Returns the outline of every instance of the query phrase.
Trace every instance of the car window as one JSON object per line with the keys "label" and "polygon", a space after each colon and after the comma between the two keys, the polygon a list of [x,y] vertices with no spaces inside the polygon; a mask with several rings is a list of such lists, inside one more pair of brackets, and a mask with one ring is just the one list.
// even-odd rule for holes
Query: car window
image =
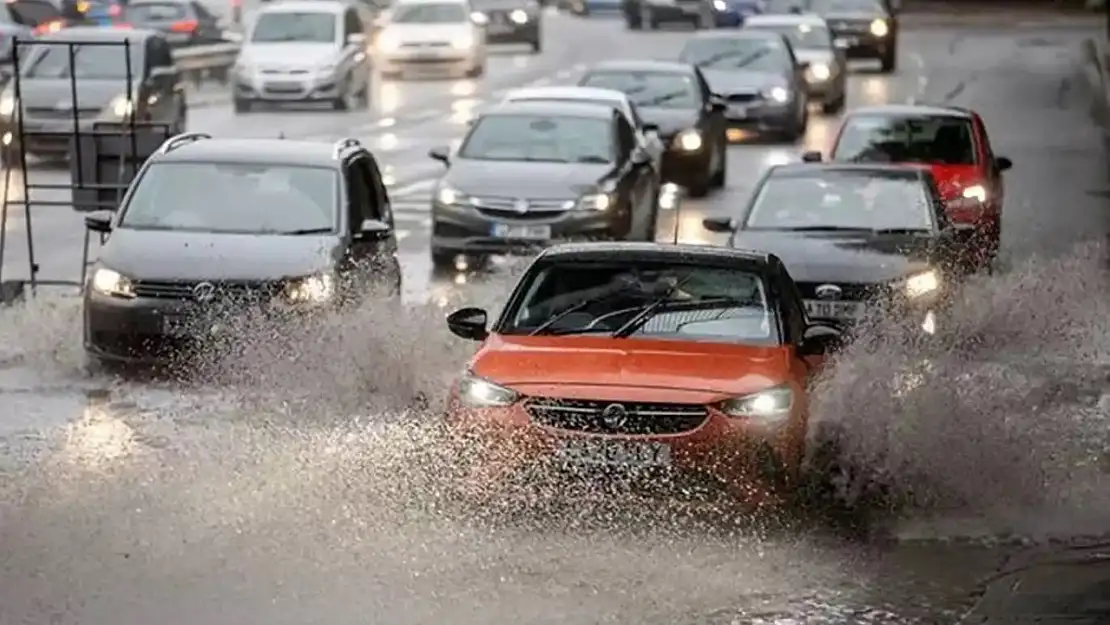
{"label": "car window", "polygon": [[536,161],[575,163],[612,163],[616,152],[610,118],[510,114],[491,114],[482,117],[476,122],[460,148],[459,156],[463,158],[486,160]]}
{"label": "car window", "polygon": [[263,12],[255,22],[250,41],[256,43],[301,42],[306,43],[329,43],[337,41],[337,21],[335,13],[325,12],[279,11],[275,12]]}
{"label": "car window", "polygon": [[[117,79],[125,80],[128,76],[128,64],[124,46],[86,45],[76,43],[72,46],[58,45],[31,46],[31,61],[24,67],[23,76],[29,78],[67,78],[74,74],[77,78],[98,80]],[[132,40],[130,46],[130,69],[133,77],[141,75],[144,46],[142,40]],[[73,49],[72,67],[71,67],[69,47]],[[64,41],[59,38],[52,41]]]}
{"label": "car window", "polygon": [[469,22],[469,13],[464,5],[459,3],[422,3],[407,5],[403,4],[395,6],[392,11],[390,21],[394,23],[432,24]]}
{"label": "car window", "polygon": [[152,2],[132,4],[127,6],[125,13],[127,20],[134,24],[141,24],[171,22],[189,19],[189,13],[187,8],[183,3],[171,2],[158,3]]}
{"label": "car window", "polygon": [[693,76],[687,73],[648,71],[630,71],[603,70],[589,73],[580,80],[580,86],[613,89],[625,93],[633,103],[643,108],[691,109],[701,106],[701,99]]}
{"label": "car window", "polygon": [[[508,334],[528,334],[547,324],[541,333],[570,334],[599,332],[611,333],[630,321],[650,303],[660,301],[660,305],[631,336],[658,339],[699,340],[728,343],[778,343],[775,314],[768,298],[764,279],[759,275],[739,269],[676,265],[664,262],[631,264],[616,262],[592,263],[553,262],[537,264],[522,280],[518,290],[521,296],[513,300],[503,316],[505,322],[499,331]],[[550,324],[558,314],[563,317]]]}
{"label": "car window", "polygon": [[898,172],[886,173],[871,171],[826,171],[818,172],[770,174],[755,194],[744,226],[749,229],[781,229],[827,227],[878,229],[890,228],[932,230],[934,225],[930,192],[926,184],[917,176]]}
{"label": "car window", "polygon": [[885,6],[878,0],[810,0],[809,11],[815,13],[819,14],[843,12],[861,12],[878,13],[885,12]]}
{"label": "car window", "polygon": [[43,23],[61,18],[61,13],[59,9],[49,2],[42,2],[34,0],[18,0],[7,5],[18,23],[33,27]]}
{"label": "car window", "polygon": [[332,169],[296,166],[232,163],[186,163],[163,162],[152,164],[140,179],[127,203],[119,225],[128,228],[252,234],[292,234],[309,231],[332,232],[336,230],[338,213],[338,177]]}
{"label": "car window", "polygon": [[778,71],[792,64],[790,53],[785,44],[777,38],[753,37],[714,37],[712,38],[696,38],[688,40],[680,55],[680,60],[702,68],[735,70],[741,69]]}
{"label": "car window", "polygon": [[796,50],[829,50],[832,46],[832,38],[827,26],[802,23],[803,24],[753,24],[745,25],[745,29],[777,33],[784,36]]}
{"label": "car window", "polygon": [[835,160],[849,160],[873,162],[914,162],[956,165],[968,165],[977,163],[971,123],[967,118],[954,116],[914,116],[868,115],[861,114],[848,117],[832,155]]}

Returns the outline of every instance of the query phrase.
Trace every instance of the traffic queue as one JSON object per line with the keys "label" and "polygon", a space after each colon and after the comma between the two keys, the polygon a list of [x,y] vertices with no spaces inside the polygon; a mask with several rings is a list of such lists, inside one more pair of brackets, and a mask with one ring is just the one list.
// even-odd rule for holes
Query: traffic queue
{"label": "traffic queue", "polygon": [[[656,242],[660,211],[677,207],[675,197],[703,197],[727,186],[729,144],[756,134],[792,144],[805,132],[812,99],[831,114],[845,105],[844,61],[821,17],[801,14],[753,19],[751,28],[695,34],[675,60],[613,59],[585,69],[576,85],[515,90],[473,120],[456,148],[434,148],[428,155],[445,166],[431,197],[430,261],[437,270],[454,272],[492,254],[535,255],[495,319],[483,308],[466,307],[447,316],[449,331],[481,345],[450,389],[444,422],[455,440],[467,442],[465,483],[497,494],[513,475],[542,466],[709,483],[740,499],[788,497],[803,484],[809,447],[807,384],[852,337],[858,322],[880,311],[902,323],[901,331],[931,335],[943,328],[945,306],[967,274],[989,270],[998,251],[1006,158],[993,153],[984,122],[975,112],[950,106],[898,105],[849,110],[827,154],[809,152],[795,162],[772,166],[760,176],[748,201],[731,215],[704,220],[703,227],[728,238],[720,247]],[[113,213],[88,215],[85,225],[105,241],[84,289],[83,338],[88,357],[101,362],[171,363],[214,344],[227,315],[306,320],[370,300],[399,302],[402,272],[387,186],[377,157],[354,138],[331,142],[225,138],[182,132],[166,141],[139,169]],[[341,0],[293,0],[269,6],[257,21],[261,40],[282,44],[285,34],[309,33],[333,52],[361,39]],[[451,0],[400,0],[392,16],[410,11],[415,24],[457,23]],[[263,58],[250,57],[237,72],[236,97],[270,94]],[[364,84],[335,83],[312,92],[342,108],[358,103]],[[484,68],[482,53],[451,56],[453,69],[474,76]],[[31,113],[7,94],[0,95],[0,117]],[[26,68],[31,88],[36,71],[50,75],[47,54]],[[393,30],[400,43],[419,29]]]}

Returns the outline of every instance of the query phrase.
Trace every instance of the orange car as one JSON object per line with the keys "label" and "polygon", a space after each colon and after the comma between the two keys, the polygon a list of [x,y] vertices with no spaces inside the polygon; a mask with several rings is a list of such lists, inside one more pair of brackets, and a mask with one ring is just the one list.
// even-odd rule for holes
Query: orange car
{"label": "orange car", "polygon": [[808,322],[797,288],[778,257],[762,253],[714,247],[632,243],[587,243],[556,246],[541,253],[519,280],[499,318],[487,330],[487,311],[468,307],[448,315],[448,328],[458,336],[483,343],[450,393],[447,427],[475,447],[468,477],[494,489],[510,474],[539,466],[571,469],[600,468],[608,474],[689,476],[746,500],[794,485],[804,456],[807,427],[806,382],[821,358],[841,340],[836,329]]}

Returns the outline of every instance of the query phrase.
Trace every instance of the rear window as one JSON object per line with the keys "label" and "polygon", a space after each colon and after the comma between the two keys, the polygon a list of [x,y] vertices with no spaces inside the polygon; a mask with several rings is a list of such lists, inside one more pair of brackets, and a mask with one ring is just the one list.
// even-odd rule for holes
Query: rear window
{"label": "rear window", "polygon": [[853,115],[846,121],[832,156],[834,160],[869,162],[913,162],[955,165],[971,165],[976,163],[976,156],[973,131],[970,119],[954,116],[903,116],[881,115]]}
{"label": "rear window", "polygon": [[691,109],[700,106],[700,96],[692,74],[656,71],[636,71],[602,70],[589,73],[580,80],[580,86],[611,89],[625,93],[636,106],[646,108]]}
{"label": "rear window", "polygon": [[164,3],[151,3],[131,4],[126,11],[126,15],[129,21],[140,24],[162,22],[170,22],[189,19],[189,14],[185,4],[166,2]]}

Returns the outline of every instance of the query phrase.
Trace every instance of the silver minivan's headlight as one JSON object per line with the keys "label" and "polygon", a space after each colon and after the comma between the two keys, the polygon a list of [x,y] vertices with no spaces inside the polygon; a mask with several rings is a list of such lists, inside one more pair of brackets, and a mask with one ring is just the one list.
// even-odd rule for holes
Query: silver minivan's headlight
{"label": "silver minivan's headlight", "polygon": [[916,298],[936,292],[941,287],[941,279],[939,275],[936,271],[931,270],[917,274],[906,279],[902,283],[902,287],[906,294],[911,298]]}
{"label": "silver minivan's headlight", "polygon": [[135,297],[132,281],[118,272],[104,267],[95,270],[90,279],[89,284],[95,292],[106,295],[131,299]]}
{"label": "silver minivan's headlight", "polygon": [[324,303],[334,298],[336,289],[335,278],[331,273],[321,273],[292,281],[286,285],[284,293],[287,300],[293,303]]}

